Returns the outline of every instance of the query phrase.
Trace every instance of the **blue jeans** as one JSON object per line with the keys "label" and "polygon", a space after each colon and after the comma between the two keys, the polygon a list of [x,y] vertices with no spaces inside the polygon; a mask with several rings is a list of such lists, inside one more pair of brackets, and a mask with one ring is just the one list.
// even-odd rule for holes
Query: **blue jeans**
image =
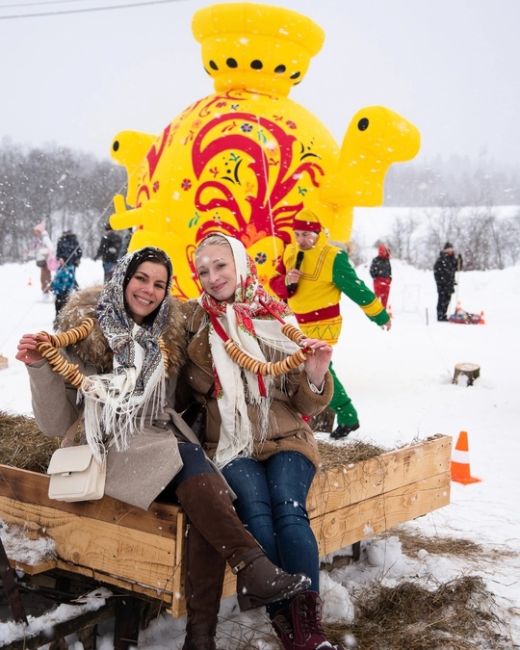
{"label": "blue jeans", "polygon": [[179,442],[178,447],[183,464],[181,469],[160,494],[160,500],[177,503],[176,490],[182,482],[195,476],[211,474],[216,471],[206,456],[201,446],[190,442]]}
{"label": "blue jeans", "polygon": [[225,466],[223,473],[230,486],[238,496],[234,504],[238,514],[246,527],[262,546],[271,561],[290,573],[303,573],[311,579],[311,589],[319,592],[319,556],[317,542],[311,529],[306,507],[306,499],[315,471],[314,465],[304,456],[297,452],[288,451],[278,453],[263,462],[249,458],[238,458]]}

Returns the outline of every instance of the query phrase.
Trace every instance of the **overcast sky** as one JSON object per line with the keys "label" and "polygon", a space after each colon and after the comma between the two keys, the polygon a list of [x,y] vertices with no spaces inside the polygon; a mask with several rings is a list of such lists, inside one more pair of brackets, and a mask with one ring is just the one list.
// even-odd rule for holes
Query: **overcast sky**
{"label": "overcast sky", "polygon": [[[282,0],[268,3],[297,10],[315,20],[325,30],[326,41],[301,85],[292,90],[290,97],[316,114],[340,142],[351,116],[362,106],[378,104],[390,107],[414,122],[422,133],[421,159],[455,154],[520,164],[520,0]],[[202,69],[199,47],[191,33],[191,17],[197,8],[215,3],[198,0],[179,0],[126,9],[6,20],[5,16],[144,3],[148,0],[65,0],[53,3],[48,0],[0,0],[0,139],[7,136],[15,143],[38,145],[51,142],[88,151],[100,158],[107,158],[112,137],[120,130],[129,129],[158,133],[191,102],[214,92],[211,80]]]}

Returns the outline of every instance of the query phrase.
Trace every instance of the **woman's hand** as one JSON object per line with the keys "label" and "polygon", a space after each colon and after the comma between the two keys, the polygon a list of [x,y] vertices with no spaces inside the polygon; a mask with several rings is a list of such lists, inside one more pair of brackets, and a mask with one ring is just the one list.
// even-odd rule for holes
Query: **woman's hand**
{"label": "woman's hand", "polygon": [[311,383],[318,387],[322,386],[324,379],[329,367],[332,356],[332,347],[324,341],[317,339],[312,339],[306,338],[301,342],[303,346],[311,349],[313,353],[309,355],[304,363],[304,367],[308,378]]}
{"label": "woman's hand", "polygon": [[38,344],[44,341],[49,341],[48,335],[34,334],[24,334],[20,340],[17,347],[18,352],[14,357],[27,365],[32,365],[45,359],[37,349]]}

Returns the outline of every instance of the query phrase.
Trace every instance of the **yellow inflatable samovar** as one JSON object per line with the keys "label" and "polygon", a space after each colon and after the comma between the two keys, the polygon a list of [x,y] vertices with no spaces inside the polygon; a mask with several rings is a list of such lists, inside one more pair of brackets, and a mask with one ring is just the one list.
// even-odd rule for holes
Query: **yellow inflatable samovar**
{"label": "yellow inflatable samovar", "polygon": [[412,159],[419,149],[420,135],[412,124],[384,106],[362,108],[352,119],[340,149],[325,126],[307,110],[288,98],[291,87],[301,82],[312,58],[323,45],[324,33],[312,20],[294,11],[260,4],[237,3],[212,5],[195,13],[192,25],[194,36],[201,45],[204,70],[214,79],[215,93],[195,102],[171,122],[159,136],[129,131],[118,133],[112,144],[112,157],[127,168],[128,188],[126,200],[120,195],[114,197],[115,211],[110,220],[114,229],[134,228],[129,250],[152,244],[164,248],[173,260],[175,280],[172,294],[185,299],[199,294],[193,271],[193,252],[197,243],[210,232],[220,231],[241,239],[254,259],[260,276],[266,287],[286,244],[291,240],[291,224],[295,214],[304,207],[317,213],[331,240],[346,241],[350,238],[353,206],[374,206],[382,204],[384,177],[391,163]]}

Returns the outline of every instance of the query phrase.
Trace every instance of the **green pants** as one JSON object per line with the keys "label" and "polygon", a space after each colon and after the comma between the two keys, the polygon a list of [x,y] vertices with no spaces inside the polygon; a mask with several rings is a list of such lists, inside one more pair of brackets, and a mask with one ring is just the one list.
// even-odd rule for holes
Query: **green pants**
{"label": "green pants", "polygon": [[357,412],[353,404],[344,387],[338,378],[334,371],[331,362],[329,369],[333,379],[333,387],[334,389],[333,396],[329,404],[329,408],[335,412],[337,416],[337,424],[350,426],[358,423],[358,417]]}

